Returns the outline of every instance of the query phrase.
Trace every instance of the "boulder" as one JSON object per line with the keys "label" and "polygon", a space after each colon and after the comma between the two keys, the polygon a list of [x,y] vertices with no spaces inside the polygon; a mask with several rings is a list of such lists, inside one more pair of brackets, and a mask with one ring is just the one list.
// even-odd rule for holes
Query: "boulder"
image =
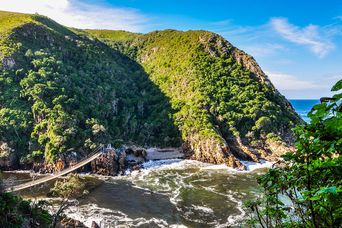
{"label": "boulder", "polygon": [[63,217],[59,223],[58,223],[56,227],[59,228],[85,228],[88,226],[86,226],[81,222],[77,220],[71,218],[65,217],[64,218]]}
{"label": "boulder", "polygon": [[13,68],[15,64],[15,60],[11,57],[7,57],[3,58],[2,62],[3,66],[6,70],[9,70]]}
{"label": "boulder", "polygon": [[99,156],[98,158],[91,162],[91,164],[92,172],[100,175],[104,175],[109,176],[107,175],[114,176],[117,174],[119,166],[117,165],[118,157],[117,153],[113,150],[110,151],[107,151],[107,152]]}
{"label": "boulder", "polygon": [[91,228],[100,228],[100,226],[94,221],[92,221]]}
{"label": "boulder", "polygon": [[122,148],[117,150],[111,149],[106,149],[106,152],[91,163],[91,168],[92,172],[101,175],[111,175],[109,176],[123,175],[127,169],[135,170],[139,170],[142,166],[141,164],[146,161],[147,153],[145,149],[139,148]]}

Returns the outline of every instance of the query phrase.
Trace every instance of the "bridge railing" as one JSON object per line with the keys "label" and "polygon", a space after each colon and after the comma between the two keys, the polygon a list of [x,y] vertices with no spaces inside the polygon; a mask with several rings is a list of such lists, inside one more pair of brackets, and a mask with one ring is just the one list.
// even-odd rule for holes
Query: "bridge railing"
{"label": "bridge railing", "polygon": [[85,158],[80,161],[76,164],[65,169],[55,174],[47,176],[24,183],[18,184],[20,185],[10,186],[5,189],[6,192],[10,192],[17,191],[27,188],[40,184],[41,184],[59,177],[74,171],[80,168],[86,164],[87,164],[95,159],[102,153],[99,152],[103,152],[104,147],[103,146],[99,146],[90,154]]}

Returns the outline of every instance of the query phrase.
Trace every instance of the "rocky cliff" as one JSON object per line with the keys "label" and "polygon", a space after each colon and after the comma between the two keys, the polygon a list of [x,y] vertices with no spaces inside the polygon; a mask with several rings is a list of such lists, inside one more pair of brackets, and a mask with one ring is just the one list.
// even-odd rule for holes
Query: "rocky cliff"
{"label": "rocky cliff", "polygon": [[174,122],[182,133],[183,147],[189,157],[198,160],[214,163],[225,163],[230,166],[244,168],[239,159],[257,161],[261,158],[268,159],[273,159],[285,151],[292,149],[291,145],[293,138],[290,128],[302,121],[294,111],[290,103],[276,89],[257,63],[253,57],[238,49],[219,35],[206,31],[189,31],[185,32],[172,30],[158,31],[146,34],[134,34],[121,31],[93,30],[86,31],[91,37],[96,38],[141,64],[151,79],[170,100],[171,106],[174,112],[173,117]]}

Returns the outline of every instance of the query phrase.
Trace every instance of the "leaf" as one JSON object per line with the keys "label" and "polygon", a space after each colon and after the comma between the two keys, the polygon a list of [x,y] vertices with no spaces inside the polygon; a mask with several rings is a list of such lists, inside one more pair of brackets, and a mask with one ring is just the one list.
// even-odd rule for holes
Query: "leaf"
{"label": "leaf", "polygon": [[338,90],[342,89],[342,79],[340,80],[332,87],[331,91],[340,91]]}
{"label": "leaf", "polygon": [[327,187],[320,190],[315,194],[329,193],[336,194],[337,194],[337,190],[336,186],[331,186],[333,187]]}
{"label": "leaf", "polygon": [[342,99],[342,93],[341,93],[334,95],[333,98],[338,100]]}

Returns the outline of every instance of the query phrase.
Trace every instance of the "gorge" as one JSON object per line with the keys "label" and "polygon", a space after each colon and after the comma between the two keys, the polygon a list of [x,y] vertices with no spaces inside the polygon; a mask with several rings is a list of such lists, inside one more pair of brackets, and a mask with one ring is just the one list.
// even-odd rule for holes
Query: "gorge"
{"label": "gorge", "polygon": [[91,0],[2,0],[0,4],[0,228],[214,228],[239,227],[264,228],[287,227],[329,228],[342,227],[342,89],[342,2],[338,0],[237,1],[217,0],[213,1]]}
{"label": "gorge", "polygon": [[83,30],[64,27],[44,16],[4,12],[0,12],[1,35],[0,44],[0,106],[1,166],[14,168],[31,167],[35,163],[53,163],[67,154],[73,152],[82,157],[89,153],[100,144],[111,143],[116,147],[122,145],[146,147],[180,147],[187,158],[215,164],[222,164],[241,169],[246,167],[239,160],[247,160],[257,162],[261,159],[273,160],[286,150],[291,150],[293,139],[291,128],[302,121],[289,102],[276,89],[252,57],[233,46],[219,35],[205,31],[183,31],[170,30],[158,31],[145,34],[138,34],[121,31],[99,30]]}

